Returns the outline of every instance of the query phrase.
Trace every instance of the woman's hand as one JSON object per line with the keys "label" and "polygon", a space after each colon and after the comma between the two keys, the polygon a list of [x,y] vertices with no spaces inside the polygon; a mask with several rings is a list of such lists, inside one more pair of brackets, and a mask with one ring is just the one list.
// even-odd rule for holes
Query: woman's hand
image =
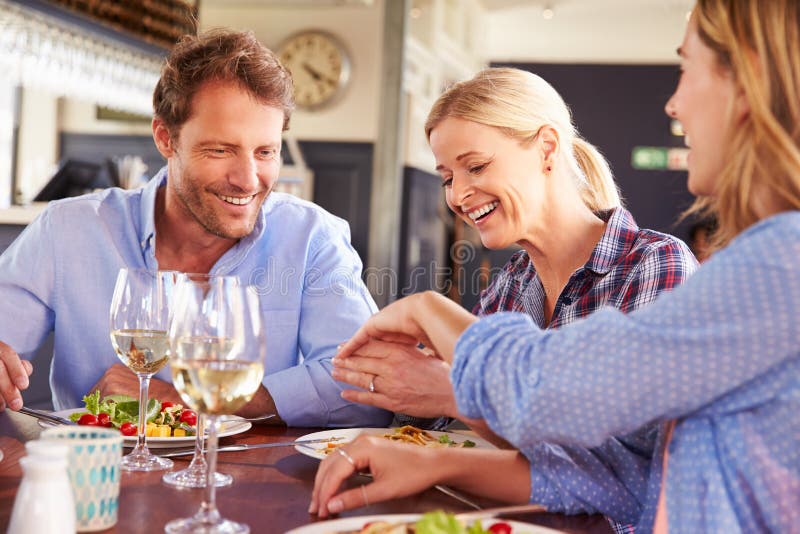
{"label": "woman's hand", "polygon": [[392,303],[368,319],[349,341],[342,345],[336,358],[348,358],[372,339],[416,345],[420,343],[433,350],[445,361],[452,362],[454,347],[461,333],[477,318],[450,299],[431,291],[409,296]]}
{"label": "woman's hand", "polygon": [[374,339],[405,344],[415,346],[421,343],[428,345],[426,334],[417,321],[422,304],[421,302],[425,294],[418,293],[398,300],[390,304],[369,318],[349,340],[340,347],[337,357],[345,358],[354,353],[369,341]]}
{"label": "woman's hand", "polygon": [[[315,513],[322,517],[374,503],[415,494],[438,484],[445,484],[472,494],[511,503],[524,503],[528,501],[531,485],[529,464],[524,456],[516,451],[496,450],[473,448],[428,448],[416,445],[393,442],[379,436],[361,436],[351,443],[332,452],[321,463],[316,476],[309,513]],[[341,484],[354,473],[369,471],[374,482],[340,492]]]}
{"label": "woman's hand", "polygon": [[419,417],[457,416],[457,411],[452,386],[449,377],[450,365],[436,357],[411,345],[374,340],[370,340],[347,358],[333,358],[334,368],[332,374],[334,378],[360,388],[365,391],[347,389],[342,392],[342,397],[350,401],[375,406],[394,412]]}
{"label": "woman's hand", "polygon": [[[437,476],[438,450],[425,448],[415,445],[394,443],[382,437],[361,436],[351,443],[333,451],[321,463],[316,476],[309,513],[316,513],[320,517],[391,499],[415,494],[438,483]],[[339,492],[341,484],[353,474],[362,471],[370,471],[373,483]]]}

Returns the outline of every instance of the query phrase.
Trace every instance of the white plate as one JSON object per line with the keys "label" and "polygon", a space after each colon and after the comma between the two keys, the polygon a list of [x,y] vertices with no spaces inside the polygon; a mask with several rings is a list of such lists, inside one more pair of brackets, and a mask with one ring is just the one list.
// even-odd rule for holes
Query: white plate
{"label": "white plate", "polygon": [[[296,441],[316,439],[330,439],[333,443],[342,444],[352,441],[358,436],[363,434],[381,436],[385,434],[393,432],[395,428],[348,428],[344,429],[336,429],[316,432],[299,437]],[[441,435],[448,435],[452,441],[461,442],[468,440],[475,443],[476,448],[489,449],[496,449],[496,447],[487,441],[474,435],[455,432],[447,432],[427,431],[429,434],[438,439]],[[296,445],[295,448],[298,452],[317,459],[323,459],[327,456],[324,451],[328,448],[326,442],[304,445]],[[334,441],[334,438],[343,438],[339,439]]]}
{"label": "white plate", "polygon": [[[299,527],[288,532],[285,534],[333,534],[362,529],[368,522],[383,521],[394,523],[398,523],[416,521],[422,514],[392,514],[388,515],[378,515],[342,518],[334,520],[322,521]],[[484,519],[480,521],[485,530],[495,523],[501,522],[509,524],[512,528],[512,534],[557,534],[561,531],[555,530],[540,526],[520,522],[500,519]]]}
{"label": "white plate", "polygon": [[[163,438],[148,437],[146,441],[148,448],[169,448],[181,446],[191,446],[196,440],[196,436],[188,436],[186,437],[175,437]],[[249,421],[235,416],[225,416],[227,420],[221,423],[221,428],[218,437],[225,437],[241,433],[250,429],[252,425]],[[70,409],[61,411],[53,412],[54,415],[60,416],[69,419],[69,415],[79,412],[86,412],[86,409]],[[137,440],[137,436],[124,436],[124,447],[131,447],[135,446]],[[39,425],[45,427],[55,426],[55,424],[39,420]]]}

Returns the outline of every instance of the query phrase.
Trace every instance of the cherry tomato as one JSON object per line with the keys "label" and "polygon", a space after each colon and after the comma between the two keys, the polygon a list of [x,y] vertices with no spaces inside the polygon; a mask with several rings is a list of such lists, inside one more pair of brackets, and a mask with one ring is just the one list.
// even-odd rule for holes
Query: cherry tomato
{"label": "cherry tomato", "polygon": [[163,401],[161,404],[161,411],[163,412],[166,408],[173,407],[174,405],[174,403],[170,401]]}
{"label": "cherry tomato", "polygon": [[487,529],[493,534],[511,534],[513,528],[508,523],[502,522],[496,522]]}
{"label": "cherry tomato", "polygon": [[137,435],[137,426],[130,422],[125,422],[120,426],[120,430],[123,435],[128,436],[132,436]]}
{"label": "cherry tomato", "polygon": [[100,412],[97,416],[98,421],[99,425],[105,427],[109,427],[113,426],[110,419],[110,414]]}
{"label": "cherry tomato", "polygon": [[78,425],[91,426],[99,426],[100,424],[98,420],[98,417],[92,414],[87,413],[81,416],[78,421]]}
{"label": "cherry tomato", "polygon": [[197,421],[197,415],[195,411],[189,410],[182,410],[180,417],[180,421],[192,426],[196,425]]}

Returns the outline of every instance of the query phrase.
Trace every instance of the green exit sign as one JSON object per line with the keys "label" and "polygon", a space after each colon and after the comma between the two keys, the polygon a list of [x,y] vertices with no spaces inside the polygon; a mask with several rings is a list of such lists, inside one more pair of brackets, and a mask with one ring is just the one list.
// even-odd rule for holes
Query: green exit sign
{"label": "green exit sign", "polygon": [[659,147],[639,146],[633,148],[631,158],[632,168],[640,170],[688,170],[688,163],[689,149],[685,147]]}
{"label": "green exit sign", "polygon": [[638,169],[646,170],[667,169],[669,161],[668,148],[656,147],[639,146],[633,148],[631,158],[631,164],[633,168]]}

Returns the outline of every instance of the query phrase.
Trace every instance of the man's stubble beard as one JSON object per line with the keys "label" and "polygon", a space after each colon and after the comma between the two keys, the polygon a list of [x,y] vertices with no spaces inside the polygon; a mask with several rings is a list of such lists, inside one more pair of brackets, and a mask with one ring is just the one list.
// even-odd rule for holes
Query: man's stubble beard
{"label": "man's stubble beard", "polygon": [[[259,199],[254,199],[253,202],[258,202],[258,207],[244,232],[239,231],[234,233],[221,222],[214,209],[206,205],[202,200],[202,194],[199,189],[195,187],[190,175],[188,175],[190,185],[186,187],[173,186],[176,197],[186,212],[207,232],[217,237],[238,240],[252,233],[262,206],[267,197],[269,192]],[[187,180],[182,180],[185,185]]]}

